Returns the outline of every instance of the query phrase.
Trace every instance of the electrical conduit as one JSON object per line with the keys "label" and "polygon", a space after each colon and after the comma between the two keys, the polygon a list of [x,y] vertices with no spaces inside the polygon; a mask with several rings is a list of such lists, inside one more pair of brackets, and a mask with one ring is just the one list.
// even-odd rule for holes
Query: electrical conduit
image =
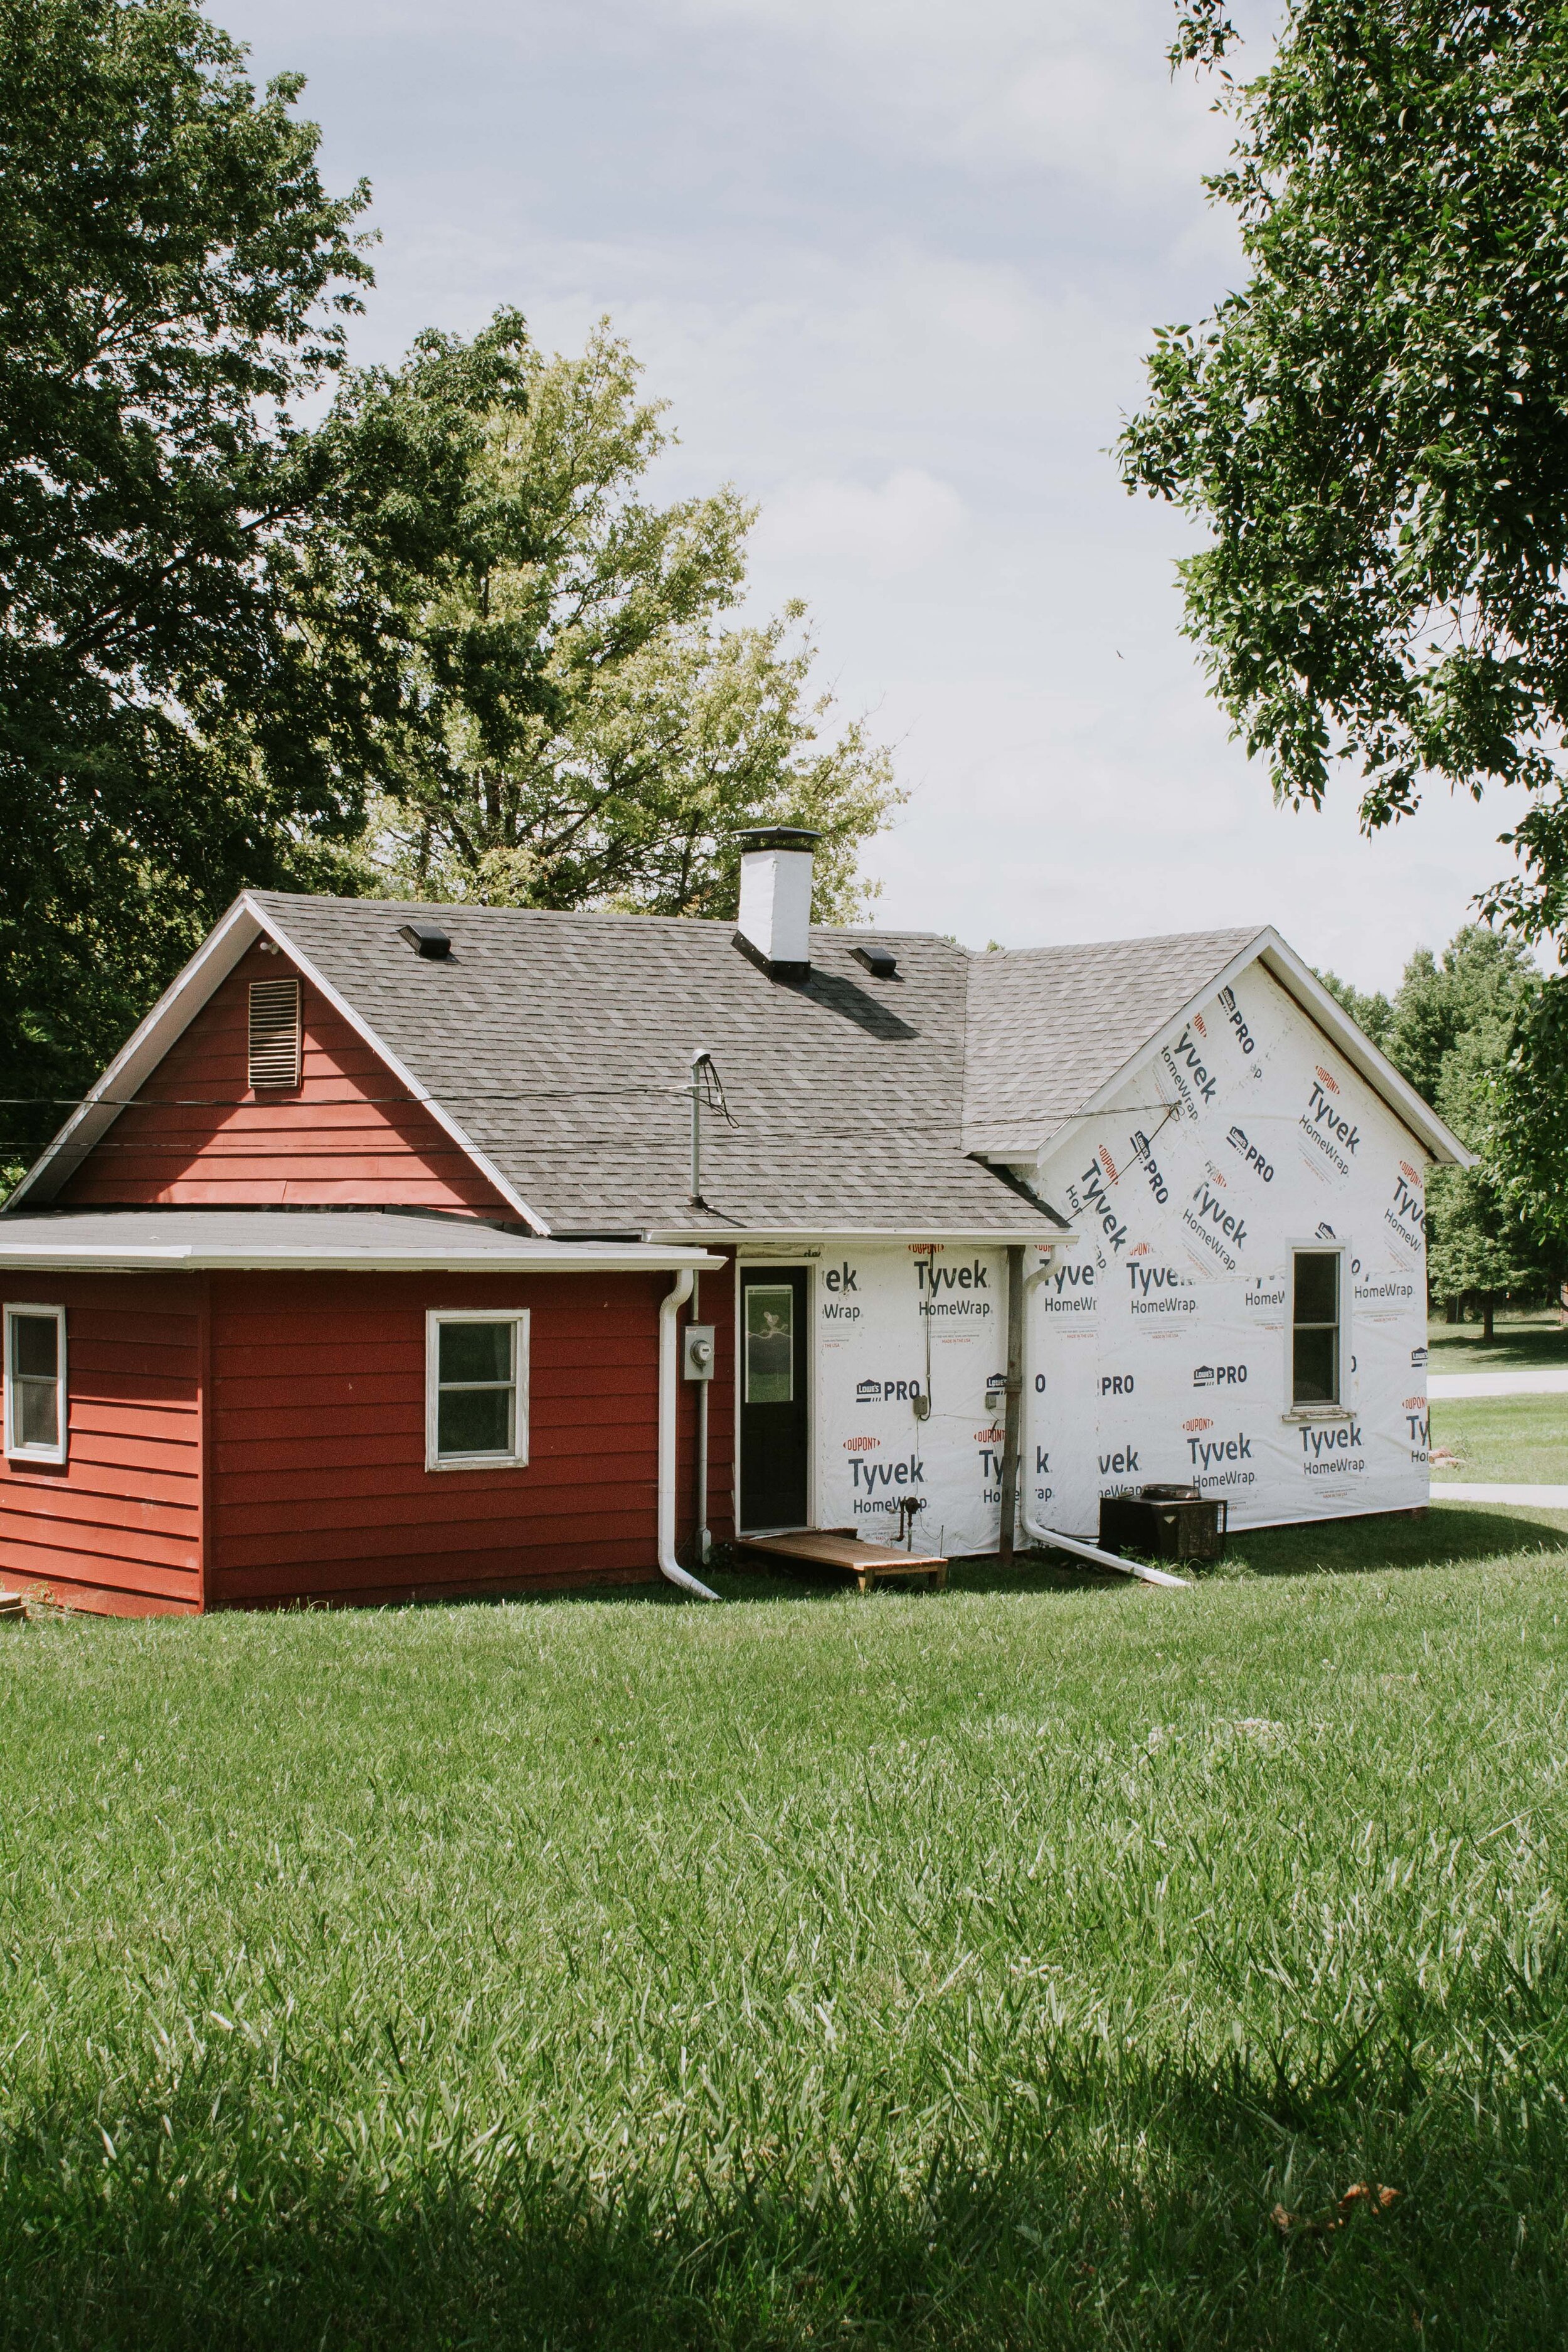
{"label": "electrical conduit", "polygon": [[679,1565],[676,1558],[679,1370],[678,1347],[679,1309],[691,1297],[695,1278],[693,1268],[679,1271],[659,1307],[659,1328],[658,1462],[658,1564],[664,1578],[689,1594],[708,1601],[718,1601],[718,1594]]}

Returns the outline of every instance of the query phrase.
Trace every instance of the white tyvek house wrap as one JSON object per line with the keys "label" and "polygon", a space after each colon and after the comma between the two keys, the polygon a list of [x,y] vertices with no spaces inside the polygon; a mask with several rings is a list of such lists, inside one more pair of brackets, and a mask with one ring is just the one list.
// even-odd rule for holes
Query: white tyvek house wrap
{"label": "white tyvek house wrap", "polygon": [[[1114,1103],[1046,1157],[1035,1181],[1084,1236],[1080,1246],[1028,1291],[1026,1479],[1032,1517],[1068,1533],[1093,1536],[1100,1494],[1154,1481],[1192,1484],[1229,1499],[1234,1521],[1253,1525],[1417,1507],[1428,1498],[1423,1150],[1261,967],[1253,966],[1120,1089]],[[1289,1420],[1291,1247],[1330,1240],[1346,1244],[1343,1297],[1346,1416],[1338,1420]]]}
{"label": "white tyvek house wrap", "polygon": [[[1423,1150],[1263,970],[1254,965],[1224,1000],[1211,1001],[1176,1044],[1124,1085],[1115,1102],[1044,1161],[1034,1180],[1083,1237],[1046,1272],[1041,1251],[1028,1251],[1020,1489],[1036,1522],[1093,1538],[1101,1493],[1166,1480],[1228,1497],[1236,1523],[1252,1525],[1414,1507],[1427,1501]],[[823,1245],[813,1260],[815,1522],[885,1541],[900,1534],[899,1497],[922,1498],[915,1540],[955,1556],[993,1551],[998,1539],[1006,1309],[1006,1251],[910,1244],[900,1246]],[[1347,1244],[1349,1412],[1339,1421],[1289,1422],[1290,1248],[1331,1237]],[[931,1396],[931,1416],[916,1418],[915,1394]]]}
{"label": "white tyvek house wrap", "polygon": [[[912,1244],[902,1247],[824,1247],[814,1276],[816,1517],[821,1527],[852,1527],[869,1540],[892,1540],[900,1534],[900,1497],[924,1501],[913,1526],[916,1544],[959,1556],[994,1550],[999,1531],[1002,1433],[1000,1386],[1006,1353],[1006,1251]],[[931,1399],[930,1415],[917,1418],[915,1396]]]}

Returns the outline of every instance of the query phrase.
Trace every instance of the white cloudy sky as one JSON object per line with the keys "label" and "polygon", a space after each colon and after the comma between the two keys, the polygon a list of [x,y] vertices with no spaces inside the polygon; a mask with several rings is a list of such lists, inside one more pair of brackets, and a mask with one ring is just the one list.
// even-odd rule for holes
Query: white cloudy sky
{"label": "white cloudy sky", "polygon": [[1167,79],[1168,0],[212,0],[211,14],[252,47],[254,70],[303,69],[331,184],[373,180],[379,287],[354,334],[357,359],[395,360],[422,325],[471,332],[502,302],[520,305],[547,346],[574,347],[603,311],[630,338],[682,436],[666,475],[672,490],[732,479],[763,503],[752,575],[758,606],[808,600],[832,683],[894,743],[910,801],[868,861],[886,886],[879,919],[1016,945],[1273,919],[1305,954],[1367,984],[1390,984],[1414,945],[1445,940],[1507,856],[1494,844],[1508,812],[1436,797],[1415,823],[1370,844],[1358,838],[1349,780],[1321,816],[1279,814],[1206,698],[1180,621],[1172,561],[1190,541],[1170,512],[1124,495],[1106,450],[1141,391],[1141,358],[1156,322],[1196,320],[1237,269],[1229,226],[1204,203],[1197,174],[1226,145],[1205,90]]}

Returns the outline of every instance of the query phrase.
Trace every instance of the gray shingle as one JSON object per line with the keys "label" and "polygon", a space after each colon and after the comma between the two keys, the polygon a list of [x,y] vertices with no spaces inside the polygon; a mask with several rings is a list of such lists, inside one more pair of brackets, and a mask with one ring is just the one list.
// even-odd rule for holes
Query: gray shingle
{"label": "gray shingle", "polygon": [[[488,1155],[552,1231],[770,1232],[1028,1233],[1049,1223],[997,1175],[964,1154],[961,1127],[968,953],[937,937],[877,931],[898,958],[899,978],[875,980],[851,955],[858,932],[814,929],[812,977],[800,989],[773,982],[736,950],[728,923],[253,894],[278,927]],[[704,1115],[703,1190],[710,1213],[689,1208],[688,1069],[695,1047],[712,1052],[737,1127]],[[437,920],[454,942],[449,962],[421,961],[396,935],[401,922]]]}
{"label": "gray shingle", "polygon": [[1014,1151],[1027,1158],[1256,939],[1263,926],[1246,929],[997,952],[973,958],[968,995],[963,1147],[970,1151]]}

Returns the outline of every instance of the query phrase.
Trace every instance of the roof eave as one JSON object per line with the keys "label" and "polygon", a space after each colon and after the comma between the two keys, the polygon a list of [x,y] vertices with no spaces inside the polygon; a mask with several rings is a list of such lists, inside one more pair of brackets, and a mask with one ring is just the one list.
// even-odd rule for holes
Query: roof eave
{"label": "roof eave", "polygon": [[899,1244],[915,1248],[934,1244],[942,1246],[1036,1246],[1046,1249],[1076,1242],[1079,1235],[1067,1223],[1055,1227],[1041,1216],[1026,1226],[998,1228],[922,1226],[815,1226],[741,1228],[721,1236],[700,1229],[675,1226],[649,1230],[647,1239],[654,1243],[702,1242],[712,1247],[732,1248],[811,1246],[821,1244]]}

